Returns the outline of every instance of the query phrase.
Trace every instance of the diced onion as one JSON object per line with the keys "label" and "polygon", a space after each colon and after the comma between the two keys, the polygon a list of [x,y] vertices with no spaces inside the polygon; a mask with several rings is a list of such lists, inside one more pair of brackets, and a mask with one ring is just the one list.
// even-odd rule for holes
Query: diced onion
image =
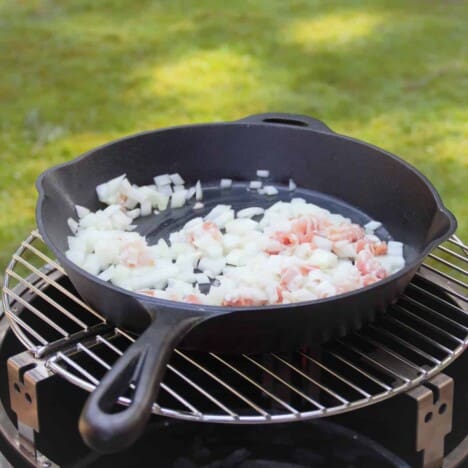
{"label": "diced onion", "polygon": [[195,274],[196,282],[199,284],[208,284],[210,283],[210,279],[209,278],[206,274],[202,273],[197,273]]}
{"label": "diced onion", "polygon": [[230,210],[224,212],[220,214],[213,219],[213,223],[217,225],[220,228],[224,228],[226,224],[234,219],[234,211],[230,209]]}
{"label": "diced onion", "polygon": [[216,259],[205,257],[200,260],[198,267],[202,271],[210,277],[215,277],[221,273],[226,264],[226,260],[223,258],[216,258]]}
{"label": "diced onion", "polygon": [[134,209],[130,211],[127,211],[127,215],[134,219],[140,216],[141,212],[142,211],[138,208]]}
{"label": "diced onion", "polygon": [[167,196],[171,196],[173,192],[173,191],[170,185],[164,185],[162,186],[158,186],[158,191],[159,193]]}
{"label": "diced onion", "polygon": [[149,201],[145,201],[141,203],[140,214],[142,216],[147,216],[151,214],[152,208],[151,204]]}
{"label": "diced onion", "polygon": [[188,190],[187,188],[186,199],[189,200],[194,196],[196,191],[195,187],[190,187]]}
{"label": "diced onion", "polygon": [[203,194],[201,182],[200,180],[196,182],[195,189],[195,197],[197,201],[199,201],[203,199]]}
{"label": "diced onion", "polygon": [[364,228],[366,231],[373,232],[382,226],[382,223],[377,221],[371,221],[364,225]]}
{"label": "diced onion", "polygon": [[263,208],[259,207],[250,207],[241,210],[237,212],[237,217],[240,218],[251,218],[255,216],[261,215],[263,214],[265,210]]}
{"label": "diced onion", "polygon": [[220,205],[216,205],[205,217],[206,218],[204,219],[209,221],[214,219],[215,218],[219,215],[227,211],[228,211],[232,210],[230,205],[226,205],[218,204]]}
{"label": "diced onion", "polygon": [[269,196],[277,195],[279,192],[277,188],[273,186],[269,185],[264,187],[264,193]]}
{"label": "diced onion", "polygon": [[182,190],[174,193],[173,194],[171,198],[171,208],[178,208],[184,206],[186,201],[186,190]]}
{"label": "diced onion", "polygon": [[195,217],[197,218],[193,218],[185,224],[183,229],[186,230],[190,230],[203,224],[203,220],[204,221],[202,217]]}
{"label": "diced onion", "polygon": [[72,233],[75,234],[79,231],[78,230],[79,225],[77,221],[72,218],[68,218],[67,223]]}
{"label": "diced onion", "polygon": [[258,223],[250,219],[236,219],[226,224],[226,232],[234,234],[243,234],[250,231],[254,230],[258,227]]}
{"label": "diced onion", "polygon": [[388,244],[388,255],[403,257],[403,244],[400,242],[393,241],[389,241]]}
{"label": "diced onion", "polygon": [[170,178],[169,174],[163,174],[154,177],[154,182],[157,187],[160,188],[164,186],[170,185],[172,181],[171,176]]}
{"label": "diced onion", "polygon": [[333,246],[333,242],[326,238],[319,236],[315,235],[313,239],[317,247],[324,250],[331,251],[331,250]]}
{"label": "diced onion", "polygon": [[229,179],[225,178],[220,180],[220,188],[224,189],[231,188],[232,186],[232,179]]}
{"label": "diced onion", "polygon": [[99,278],[104,281],[110,281],[112,278],[114,274],[115,267],[113,266],[111,266],[109,267],[98,275]]}
{"label": "diced onion", "polygon": [[104,203],[115,203],[117,198],[120,187],[125,178],[125,174],[116,177],[112,179],[105,183],[101,184],[96,187],[96,192],[100,201]]}
{"label": "diced onion", "polygon": [[[202,305],[245,306],[261,306],[267,304],[286,304],[325,298],[366,286],[404,267],[403,244],[394,240],[386,243],[374,233],[382,224],[373,220],[363,227],[353,224],[350,219],[310,203],[302,198],[292,198],[291,202],[275,201],[268,209],[253,205],[236,211],[228,204],[216,204],[205,217],[195,215],[178,230],[170,233],[168,241],[160,238],[155,245],[149,245],[145,237],[133,231],[136,227],[135,221],[139,216],[158,215],[169,206],[173,209],[180,208],[195,196],[194,211],[204,207],[201,180],[193,187],[186,189],[180,173],[158,175],[154,179],[155,184],[140,186],[132,185],[124,174],[95,187],[98,197],[107,207],[93,212],[79,204],[75,207],[79,222],[70,217],[66,222],[73,234],[68,237],[67,258],[90,273],[117,286],[162,299],[184,301]],[[272,185],[262,186],[260,179],[249,182],[249,188],[267,196],[278,195],[279,189]],[[219,187],[225,189],[232,186],[232,179],[221,179]],[[257,177],[266,179],[270,172],[262,169],[257,171]],[[289,191],[294,191],[297,184],[290,178]],[[209,288],[199,288],[209,284]]]}
{"label": "diced onion", "polygon": [[260,181],[254,180],[249,182],[249,188],[254,190],[256,189],[260,189],[262,186],[262,182]]}
{"label": "diced onion", "polygon": [[88,208],[78,205],[76,205],[75,208],[78,218],[82,218],[91,212],[90,211]]}
{"label": "diced onion", "polygon": [[66,257],[71,261],[81,267],[84,263],[86,258],[86,253],[82,251],[78,250],[71,250],[71,249],[66,252]]}
{"label": "diced onion", "polygon": [[179,173],[174,173],[169,176],[171,180],[174,185],[183,185],[185,184],[184,180],[180,175]]}
{"label": "diced onion", "polygon": [[158,210],[162,211],[166,210],[169,202],[169,196],[165,194],[158,192],[154,195],[157,203],[156,207],[157,205]]}

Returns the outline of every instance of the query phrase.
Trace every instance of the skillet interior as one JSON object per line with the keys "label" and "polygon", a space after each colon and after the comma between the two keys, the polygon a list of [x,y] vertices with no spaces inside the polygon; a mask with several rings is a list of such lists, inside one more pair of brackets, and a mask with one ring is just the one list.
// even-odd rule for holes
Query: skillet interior
{"label": "skillet interior", "polygon": [[[123,290],[97,281],[64,258],[69,233],[66,220],[75,214],[74,205],[80,204],[95,210],[101,206],[95,194],[95,186],[125,172],[130,181],[139,185],[151,183],[154,175],[179,171],[189,186],[199,179],[217,184],[220,178],[229,177],[239,181],[251,180],[259,168],[270,169],[273,182],[286,185],[291,176],[302,189],[295,194],[363,224],[371,218],[381,221],[386,228],[378,234],[405,242],[405,259],[411,268],[397,275],[393,284],[383,282],[371,291],[362,290],[350,297],[332,299],[315,305],[294,305],[294,321],[287,309],[248,311],[236,313],[236,324],[233,329],[228,317],[218,317],[202,324],[188,334],[181,345],[203,349],[208,343],[213,349],[235,351],[266,348],[285,348],[312,340],[323,340],[334,334],[343,334],[375,316],[376,311],[382,311],[403,289],[437,236],[450,235],[450,217],[439,216],[442,206],[437,194],[423,176],[405,162],[374,147],[333,133],[280,125],[228,123],[173,128],[137,135],[97,148],[80,159],[46,172],[38,184],[43,196],[38,205],[38,224],[42,234],[68,272],[74,285],[86,300],[119,326],[138,330],[145,328],[157,310],[157,305],[142,304]],[[140,220],[139,230],[153,239],[166,236],[196,214],[190,207],[167,211],[163,216]],[[240,188],[227,193],[214,188],[205,192],[206,210],[220,201],[237,207],[247,204],[271,204],[274,198],[260,196]],[[279,194],[289,200],[290,194],[284,191]],[[288,322],[288,334],[284,333],[285,320]],[[315,311],[312,327],[310,313]],[[244,337],[236,341],[235,335]]]}

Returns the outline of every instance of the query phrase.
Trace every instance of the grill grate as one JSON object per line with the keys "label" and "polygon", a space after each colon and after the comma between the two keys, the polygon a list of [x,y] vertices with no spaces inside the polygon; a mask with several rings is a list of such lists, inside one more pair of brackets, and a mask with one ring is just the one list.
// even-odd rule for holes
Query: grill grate
{"label": "grill grate", "polygon": [[[468,318],[466,303],[466,278],[467,248],[458,238],[454,237],[430,255],[398,303],[380,320],[352,334],[319,346],[305,347],[294,352],[233,356],[175,350],[168,366],[158,401],[153,407],[153,413],[182,419],[229,423],[250,423],[281,422],[325,416],[352,410],[382,400],[412,387],[436,374],[463,352],[468,343]],[[61,267],[52,258],[36,230],[21,245],[6,270],[3,293],[3,306],[15,333],[24,345],[38,359],[43,360],[51,373],[56,373],[85,390],[92,391],[106,372],[137,337],[106,323],[105,319],[79,299]],[[132,395],[125,395],[118,400],[126,406],[130,403]]]}

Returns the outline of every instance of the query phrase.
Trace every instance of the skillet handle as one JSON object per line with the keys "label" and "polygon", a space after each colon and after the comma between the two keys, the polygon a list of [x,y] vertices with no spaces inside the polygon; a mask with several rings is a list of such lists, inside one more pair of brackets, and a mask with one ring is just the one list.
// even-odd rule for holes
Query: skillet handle
{"label": "skillet handle", "polygon": [[249,116],[239,120],[238,122],[253,123],[261,123],[265,124],[294,126],[306,128],[323,132],[334,133],[326,124],[319,120],[305,115],[284,113],[266,113],[262,114],[257,114]]}
{"label": "skillet handle", "polygon": [[[151,414],[151,408],[157,397],[164,374],[166,365],[177,342],[198,322],[202,321],[201,312],[194,312],[191,317],[189,311],[180,312],[173,309],[162,310],[158,308],[157,318],[133,344],[124,353],[106,374],[95,390],[90,394],[80,416],[79,430],[86,444],[97,452],[110,453],[122,450],[133,444],[142,433]],[[124,395],[132,384],[134,388],[131,405],[115,413],[116,403],[120,395]]]}

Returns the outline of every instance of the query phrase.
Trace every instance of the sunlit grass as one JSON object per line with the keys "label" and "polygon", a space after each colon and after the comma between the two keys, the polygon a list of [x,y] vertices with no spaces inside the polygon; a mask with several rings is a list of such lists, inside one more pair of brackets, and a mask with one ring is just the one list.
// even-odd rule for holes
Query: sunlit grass
{"label": "sunlit grass", "polygon": [[237,119],[249,114],[273,111],[309,114],[325,121],[333,130],[366,140],[400,155],[425,173],[439,190],[445,203],[459,218],[459,235],[468,241],[468,186],[467,179],[468,151],[468,71],[466,41],[467,2],[412,1],[308,0],[240,2],[218,2],[213,0],[157,2],[146,0],[71,0],[64,2],[53,0],[0,0],[0,269],[4,267],[13,250],[34,225],[35,179],[46,168],[74,157],[92,147],[133,132],[175,124]]}
{"label": "sunlit grass", "polygon": [[[267,103],[257,91],[262,85],[260,80],[259,65],[250,54],[242,53],[227,47],[221,47],[211,50],[199,50],[191,52],[172,62],[164,63],[151,69],[138,71],[142,84],[137,92],[144,93],[150,99],[162,103],[162,112],[171,112],[170,108],[178,114],[185,115],[189,121],[197,121],[203,115],[211,119],[222,118],[222,113],[229,109],[238,108],[240,116],[252,108],[252,102],[248,102],[248,109],[239,97],[251,95],[258,106],[263,108]],[[135,94],[134,90],[128,94],[129,101],[133,99]],[[223,102],[220,110],[220,102]]]}
{"label": "sunlit grass", "polygon": [[325,43],[332,47],[336,47],[342,44],[346,44],[353,40],[364,38],[369,35],[375,33],[378,26],[387,21],[393,20],[383,15],[372,14],[365,12],[339,13],[331,14],[310,19],[300,19],[289,24],[285,30],[286,38],[301,45],[309,45],[311,48],[318,44]]}

